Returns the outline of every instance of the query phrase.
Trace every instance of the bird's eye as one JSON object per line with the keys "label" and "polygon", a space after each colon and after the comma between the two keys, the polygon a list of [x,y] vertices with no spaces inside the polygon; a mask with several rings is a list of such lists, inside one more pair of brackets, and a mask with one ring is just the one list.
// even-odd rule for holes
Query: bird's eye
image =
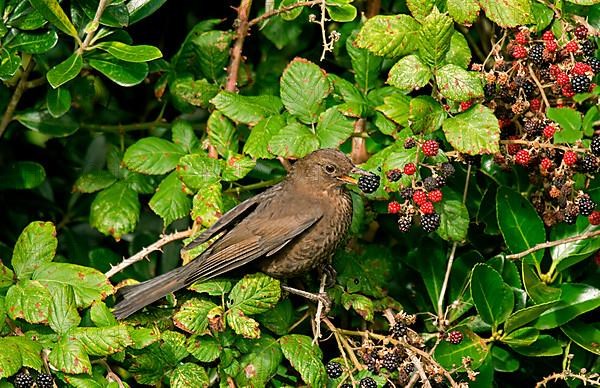
{"label": "bird's eye", "polygon": [[335,166],[331,165],[325,165],[324,168],[327,173],[330,174],[334,173],[336,170]]}

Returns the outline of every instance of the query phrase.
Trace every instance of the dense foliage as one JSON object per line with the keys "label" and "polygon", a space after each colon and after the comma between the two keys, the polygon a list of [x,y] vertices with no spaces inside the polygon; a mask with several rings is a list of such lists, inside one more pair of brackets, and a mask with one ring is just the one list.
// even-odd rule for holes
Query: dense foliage
{"label": "dense foliage", "polygon": [[[189,386],[310,386],[314,387],[451,386],[533,386],[563,380],[570,386],[598,384],[599,322],[591,316],[600,304],[600,207],[600,185],[595,178],[600,169],[599,54],[600,5],[597,0],[543,1],[521,0],[345,0],[204,2],[53,0],[0,0],[0,110],[4,112],[0,124],[0,386],[62,386],[91,387],[151,385]],[[326,289],[332,304],[330,309],[281,292],[281,281],[253,271],[196,284],[119,323],[110,312],[119,286],[153,277],[193,259],[205,246],[183,254],[179,249],[242,200],[283,179],[290,162],[320,148],[339,148],[381,179],[353,187],[353,221],[347,242],[334,258],[335,284]],[[293,283],[315,293],[324,286],[314,273]]]}

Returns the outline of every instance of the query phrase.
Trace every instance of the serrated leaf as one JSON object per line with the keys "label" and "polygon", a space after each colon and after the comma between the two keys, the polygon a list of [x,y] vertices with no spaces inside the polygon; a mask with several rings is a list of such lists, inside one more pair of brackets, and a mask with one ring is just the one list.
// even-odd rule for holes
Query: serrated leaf
{"label": "serrated leaf", "polygon": [[93,171],[86,173],[79,177],[75,183],[74,182],[73,190],[78,192],[85,193],[92,193],[104,189],[108,187],[117,181],[117,179],[110,172],[103,170],[99,171]]}
{"label": "serrated leaf", "polygon": [[52,366],[62,372],[70,374],[79,374],[81,373],[90,374],[92,369],[90,361],[82,343],[78,339],[68,334],[66,334],[59,337],[59,339],[47,357]]}
{"label": "serrated leaf", "polygon": [[420,26],[418,22],[410,16],[401,14],[399,15],[377,15],[367,20],[361,29],[355,41],[355,45],[360,48],[365,48],[374,54],[391,58],[395,57],[399,57],[410,53],[417,48],[417,39],[419,32]]}
{"label": "serrated leaf", "polygon": [[107,327],[119,325],[116,319],[110,310],[103,301],[94,301],[91,306],[90,311],[90,317],[93,323],[98,327]]}
{"label": "serrated leaf", "polygon": [[158,48],[148,45],[141,45],[133,46],[117,41],[105,41],[96,45],[97,48],[109,53],[117,59],[128,62],[147,62],[156,59],[161,58],[162,54]]}
{"label": "serrated leaf", "polygon": [[226,31],[211,30],[203,33],[192,39],[193,49],[197,56],[197,65],[202,73],[207,79],[216,80],[225,73],[225,68],[228,62],[230,53],[229,48],[233,35],[230,31]]}
{"label": "serrated leaf", "polygon": [[581,114],[576,110],[569,108],[547,108],[547,117],[559,124],[560,128],[554,135],[554,139],[555,143],[574,143],[582,138],[583,134],[581,130],[582,120]]}
{"label": "serrated leaf", "polygon": [[15,189],[19,190],[24,189],[32,189],[42,184],[46,178],[46,173],[42,165],[38,163],[29,161],[18,161],[8,165],[0,170],[0,189]]}
{"label": "serrated leaf", "polygon": [[238,308],[231,308],[227,313],[227,322],[229,326],[233,329],[236,334],[240,335],[245,338],[259,338],[261,333],[260,331],[258,322],[251,318],[247,316]]}
{"label": "serrated leaf", "polygon": [[[278,15],[282,18],[282,19],[286,21],[290,21],[295,19],[302,13],[303,7],[297,7],[285,12],[283,12]],[[280,10],[291,5],[298,3],[303,0],[282,0],[278,8]]]}
{"label": "serrated leaf", "polygon": [[185,192],[176,172],[171,172],[159,185],[155,193],[150,200],[148,204],[152,210],[163,220],[165,228],[170,225],[173,221],[186,217],[191,209],[192,201]]}
{"label": "serrated leaf", "polygon": [[387,83],[402,90],[408,91],[417,90],[427,84],[431,78],[432,74],[428,66],[422,63],[419,57],[415,55],[408,55],[399,60],[390,70],[388,76]]}
{"label": "serrated leaf", "polygon": [[37,281],[25,280],[11,287],[10,287],[6,295],[5,306],[8,316],[12,319],[21,318],[30,323],[47,323],[49,315],[49,308],[52,298],[47,288]]}
{"label": "serrated leaf", "polygon": [[272,158],[275,156],[268,151],[268,144],[272,137],[280,131],[286,124],[286,122],[282,115],[273,115],[260,121],[252,128],[249,136],[244,146],[243,152],[255,158]]}
{"label": "serrated leaf", "polygon": [[354,43],[355,37],[347,39],[346,44],[346,49],[350,57],[354,74],[355,82],[364,93],[376,86],[378,82],[378,78],[383,58],[373,55],[366,49],[356,47]]}
{"label": "serrated leaf", "polygon": [[176,388],[200,387],[207,388],[210,382],[207,374],[204,368],[198,365],[191,363],[183,363],[174,370],[170,378],[170,386]]}
{"label": "serrated leaf", "polygon": [[354,120],[347,118],[338,111],[337,107],[332,107],[321,114],[316,129],[316,135],[319,140],[320,146],[322,148],[336,148],[350,137],[354,130]]}
{"label": "serrated leaf", "polygon": [[503,337],[502,341],[510,346],[527,346],[535,342],[539,336],[539,330],[532,327],[524,327],[514,331]]}
{"label": "serrated leaf", "polygon": [[194,190],[198,190],[210,185],[214,185],[220,182],[220,178],[221,166],[220,162],[216,159],[211,158],[204,154],[198,153],[186,155],[180,159],[176,169],[180,180],[184,182],[186,186]]}
{"label": "serrated leaf", "polygon": [[563,350],[559,342],[554,338],[549,335],[540,335],[535,342],[529,345],[525,346],[512,346],[512,349],[521,354],[527,356],[531,357],[552,356],[556,356],[562,354]]}
{"label": "serrated leaf", "polygon": [[[14,274],[12,270],[6,266],[0,261],[0,288],[4,288],[10,286],[14,284]],[[4,308],[3,301],[0,301],[0,314],[1,316],[4,312]],[[2,327],[0,323],[0,328]]]}
{"label": "serrated leaf", "polygon": [[440,226],[437,231],[438,235],[445,240],[450,241],[462,242],[466,239],[469,225],[469,215],[467,207],[460,201],[452,200],[444,200],[441,204],[441,209],[439,212],[441,215],[441,219]]}
{"label": "serrated leaf", "polygon": [[372,321],[374,316],[374,308],[373,303],[370,299],[363,295],[355,294],[343,293],[341,300],[343,307],[347,310],[354,309],[361,317],[367,321]]}
{"label": "serrated leaf", "polygon": [[104,234],[113,236],[118,241],[123,234],[132,232],[137,224],[140,211],[140,204],[137,193],[122,182],[118,182],[98,193],[91,206],[90,215],[90,224]]}
{"label": "serrated leaf", "polygon": [[229,151],[237,152],[237,134],[236,129],[233,123],[219,111],[215,110],[211,114],[208,119],[206,130],[207,130],[209,140],[211,145],[215,147],[219,155],[223,156],[227,155]]}
{"label": "serrated leaf", "polygon": [[319,148],[319,141],[315,134],[306,126],[296,122],[281,128],[279,132],[272,136],[268,143],[268,148],[269,152],[275,155],[287,157],[303,157]]}
{"label": "serrated leaf", "polygon": [[283,355],[289,361],[293,368],[299,372],[304,382],[310,386],[315,387],[321,387],[326,386],[327,378],[325,368],[322,362],[322,353],[318,346],[312,343],[312,339],[308,336],[293,334],[280,337],[279,341]]}
{"label": "serrated leaf", "polygon": [[75,297],[72,286],[67,285],[60,285],[51,288],[52,292],[52,302],[49,311],[49,325],[57,334],[64,334],[70,329],[79,325],[81,319],[77,310],[75,301]]}
{"label": "serrated leaf", "polygon": [[233,284],[230,280],[217,278],[204,281],[197,281],[187,288],[198,293],[206,293],[212,296],[222,296],[229,292],[232,288]]}
{"label": "serrated leaf", "polygon": [[223,162],[222,165],[223,166],[222,177],[223,181],[229,182],[236,181],[244,177],[253,170],[256,165],[256,161],[249,157],[238,154],[229,154]]}
{"label": "serrated leaf", "polygon": [[508,0],[501,2],[493,0],[481,0],[479,3],[485,12],[487,17],[501,27],[515,27],[528,24],[533,21],[532,17],[531,2],[527,0]]}
{"label": "serrated leaf", "polygon": [[199,144],[199,141],[194,131],[192,124],[188,121],[180,119],[174,122],[171,129],[172,131],[172,142],[182,147],[185,151],[190,152],[196,148]]}
{"label": "serrated leaf", "polygon": [[421,22],[432,12],[435,2],[436,1],[430,0],[407,0],[406,4],[414,18],[420,22]]}
{"label": "serrated leaf", "polygon": [[466,39],[462,33],[455,31],[452,35],[450,47],[442,63],[445,64],[453,64],[461,67],[462,68],[467,69],[470,63],[472,58],[471,54],[471,50],[468,44]]}
{"label": "serrated leaf", "polygon": [[598,346],[600,342],[600,326],[597,322],[588,324],[579,320],[575,320],[565,325],[561,325],[560,328],[567,337],[580,346],[588,351],[597,355],[600,355],[600,350]]}
{"label": "serrated leaf", "polygon": [[193,198],[191,216],[195,223],[205,227],[209,227],[220,218],[223,213],[223,204],[221,192],[222,190],[220,182],[203,187]]}
{"label": "serrated leaf", "polygon": [[167,140],[155,137],[146,137],[136,142],[127,149],[123,158],[123,162],[130,170],[146,174],[153,174],[157,175],[167,173],[175,168],[179,160],[185,153],[182,147]]}
{"label": "serrated leaf", "polygon": [[509,316],[504,325],[505,332],[509,333],[520,327],[525,325],[539,317],[541,313],[547,310],[559,301],[553,301],[551,302],[538,304],[524,308],[515,312]]}
{"label": "serrated leaf", "polygon": [[207,316],[208,312],[217,306],[213,303],[209,301],[197,298],[193,298],[188,300],[184,303],[173,317],[173,321],[177,327],[189,333],[200,334],[206,333],[208,328],[208,320]]}
{"label": "serrated leaf", "polygon": [[446,113],[440,103],[429,96],[418,96],[411,99],[409,106],[409,115],[408,119],[410,123],[410,127],[415,134],[420,133],[431,133],[440,128],[446,117]]}
{"label": "serrated leaf", "polygon": [[52,261],[56,252],[58,241],[56,238],[56,230],[54,225],[50,222],[45,222],[37,221],[29,224],[21,233],[15,245],[12,260],[12,265],[19,279],[28,279],[35,270],[44,264]]}
{"label": "serrated leaf", "polygon": [[219,358],[223,350],[222,346],[219,343],[214,337],[207,335],[203,336],[193,336],[188,339],[187,351],[201,362],[211,362]]}
{"label": "serrated leaf", "polygon": [[243,96],[236,93],[226,91],[222,91],[209,101],[225,115],[234,121],[250,125],[254,125],[264,118],[275,114],[279,113],[283,105],[278,97],[266,95],[256,96]]}
{"label": "serrated leaf", "polygon": [[235,380],[238,386],[247,386],[258,387],[267,386],[272,377],[275,375],[282,360],[283,356],[278,342],[272,338],[267,336],[254,341],[250,341],[249,349],[244,349],[245,353],[240,360],[240,372],[235,376]]}
{"label": "serrated leaf", "polygon": [[262,313],[256,317],[260,324],[279,336],[287,334],[295,319],[294,307],[289,299],[284,299],[278,303],[274,308],[264,313]]}
{"label": "serrated leaf", "polygon": [[475,0],[447,0],[447,8],[449,15],[453,18],[455,22],[461,25],[469,25],[475,22],[479,14],[480,8],[479,3]]}
{"label": "serrated leaf", "polygon": [[127,327],[123,325],[116,326],[96,328],[98,327],[80,327],[72,329],[69,334],[72,337],[77,339],[82,345],[84,350],[88,355],[95,356],[105,356],[119,352],[123,350],[132,343]]}
{"label": "serrated leaf", "polygon": [[483,90],[478,73],[468,71],[454,64],[447,64],[440,68],[436,73],[436,80],[441,94],[445,96],[446,98],[457,101],[468,101],[476,98],[483,97]]}
{"label": "serrated leaf", "polygon": [[250,275],[244,276],[233,288],[228,297],[227,307],[230,309],[236,308],[241,310],[244,314],[251,315],[260,313],[268,310],[276,304],[281,295],[280,281],[260,273]]}
{"label": "serrated leaf", "polygon": [[[554,246],[549,249],[553,264],[557,271],[562,271],[580,262],[588,257],[593,253],[600,249],[600,239],[596,238],[587,238]],[[600,229],[598,226],[591,225],[586,219],[580,216],[575,225],[558,225],[551,230],[550,241],[556,241],[593,232]]]}
{"label": "serrated leaf", "polygon": [[485,264],[477,264],[474,268],[472,273],[470,285],[471,295],[476,308],[482,320],[495,328],[506,320],[513,310],[514,304],[514,295],[511,288],[504,282],[500,274],[491,267]]}
{"label": "serrated leaf", "polygon": [[471,155],[488,154],[492,154],[499,151],[500,130],[497,119],[492,111],[479,103],[465,112],[459,114],[454,117],[445,119],[443,123],[443,130],[448,141],[457,151]]}
{"label": "serrated leaf", "polygon": [[106,54],[97,54],[88,58],[88,62],[89,66],[100,72],[112,81],[121,86],[126,87],[134,86],[142,82],[147,76],[149,71],[148,64],[144,63],[127,62]]}
{"label": "serrated leaf", "polygon": [[433,12],[426,16],[419,31],[419,55],[421,60],[425,63],[437,69],[450,48],[451,38],[454,32],[453,21],[448,15],[442,14],[435,8]]}
{"label": "serrated leaf", "polygon": [[295,58],[286,68],[283,73],[281,79],[280,93],[283,104],[290,113],[298,117],[299,120],[307,124],[315,123],[324,108],[324,99],[331,93],[332,89],[326,74],[320,67],[309,61],[301,58]]}
{"label": "serrated leaf", "polygon": [[79,41],[78,33],[77,30],[60,6],[59,2],[56,0],[28,0],[34,8],[43,15],[46,20],[47,20],[60,30],[66,34],[69,35]]}
{"label": "serrated leaf", "polygon": [[53,67],[47,72],[46,77],[49,83],[53,88],[57,88],[60,86],[76,77],[80,72],[83,66],[83,60],[81,54],[77,52],[75,52],[65,60],[57,65]]}
{"label": "serrated leaf", "polygon": [[219,90],[218,85],[211,83],[205,79],[195,80],[190,77],[184,78],[177,78],[170,86],[171,93],[175,96],[192,105],[204,108],[209,107],[211,100],[218,94]]}
{"label": "serrated leaf", "polygon": [[384,114],[384,115],[398,124],[404,126],[408,126],[408,117],[409,113],[410,97],[404,95],[399,93],[394,93],[394,94],[384,97],[384,104],[376,107],[376,109]]}
{"label": "serrated leaf", "polygon": [[42,370],[42,361],[40,357],[40,352],[42,351],[42,347],[39,343],[35,342],[28,338],[23,336],[8,336],[0,338],[0,347],[4,350],[0,354],[0,378],[8,377],[15,374],[22,366],[31,368],[38,370]]}

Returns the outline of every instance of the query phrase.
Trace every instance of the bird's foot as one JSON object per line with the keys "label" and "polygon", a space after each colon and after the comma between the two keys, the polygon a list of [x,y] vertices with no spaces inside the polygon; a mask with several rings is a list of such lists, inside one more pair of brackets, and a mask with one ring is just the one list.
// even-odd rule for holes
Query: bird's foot
{"label": "bird's foot", "polygon": [[321,270],[321,278],[323,275],[327,277],[326,278],[325,288],[331,288],[335,285],[337,276],[337,272],[334,267],[330,264],[325,264]]}
{"label": "bird's foot", "polygon": [[324,306],[322,314],[325,315],[330,311],[332,303],[327,293],[323,292],[317,293],[313,293],[291,287],[282,284],[281,288],[288,293],[297,295],[316,303],[320,303]]}

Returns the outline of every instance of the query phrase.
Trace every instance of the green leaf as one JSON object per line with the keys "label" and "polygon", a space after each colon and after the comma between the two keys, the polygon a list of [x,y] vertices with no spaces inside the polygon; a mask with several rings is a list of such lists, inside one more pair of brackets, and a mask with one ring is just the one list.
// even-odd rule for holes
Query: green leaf
{"label": "green leaf", "polygon": [[532,2],[532,13],[534,21],[534,25],[530,27],[532,31],[536,31],[539,32],[547,28],[551,24],[554,19],[554,11],[549,7],[542,3]]}
{"label": "green leaf", "polygon": [[241,310],[244,314],[251,315],[264,312],[274,307],[281,295],[280,281],[260,273],[244,276],[233,288],[228,297],[227,306],[230,310],[236,308]]}
{"label": "green leaf", "polygon": [[441,221],[440,226],[437,231],[438,235],[445,240],[450,241],[463,242],[466,238],[469,225],[469,215],[467,207],[460,201],[452,200],[446,200],[441,203]]}
{"label": "green leaf", "polygon": [[525,346],[512,346],[512,349],[521,354],[530,357],[555,356],[562,354],[563,350],[559,342],[555,339],[549,335],[540,335],[535,342],[529,345]]}
{"label": "green leaf", "polygon": [[131,25],[151,15],[163,5],[168,0],[140,0],[142,1],[127,2],[127,8],[129,15],[129,24]]}
{"label": "green leaf", "polygon": [[252,128],[249,136],[244,146],[243,151],[254,158],[272,158],[275,156],[268,150],[268,143],[275,134],[279,133],[284,126],[286,126],[286,121],[282,115],[273,115],[260,121]]}
{"label": "green leaf", "polygon": [[236,129],[232,122],[219,111],[215,109],[208,118],[206,129],[208,133],[208,137],[211,145],[215,147],[219,155],[223,156],[227,155],[230,151],[236,152],[238,148],[237,139],[237,134]]}
{"label": "green leaf", "polygon": [[441,94],[445,96],[446,98],[457,101],[468,101],[476,98],[483,97],[483,90],[478,73],[474,72],[470,72],[454,64],[447,64],[440,68],[436,74],[436,80]]}
{"label": "green leaf", "polygon": [[193,198],[191,214],[192,219],[198,224],[205,227],[209,227],[221,217],[223,208],[223,202],[221,194],[222,187],[220,183],[213,184],[204,186]]}
{"label": "green leaf", "polygon": [[319,140],[320,146],[322,148],[336,148],[350,137],[354,130],[354,121],[341,114],[336,107],[333,107],[328,109],[320,115],[316,130],[316,135]]}
{"label": "green leaf", "polygon": [[79,265],[66,263],[48,263],[36,269],[31,278],[38,281],[49,289],[53,293],[55,288],[61,287],[65,285],[70,285],[73,290],[76,304],[78,308],[85,308],[90,306],[94,300],[101,300],[112,294],[114,290],[111,284],[104,274],[96,269]]}
{"label": "green leaf", "polygon": [[199,141],[195,133],[192,124],[188,121],[180,119],[174,121],[171,129],[172,131],[172,142],[182,147],[185,151],[190,152],[196,149],[199,144]]}
{"label": "green leaf", "polygon": [[419,47],[418,45],[420,59],[427,64],[435,68],[439,67],[450,47],[451,39],[454,32],[454,23],[452,19],[445,14],[440,14],[436,7],[434,10],[426,16],[419,31]]}
{"label": "green leaf", "polygon": [[[14,274],[12,270],[0,262],[0,288],[4,288],[10,286],[14,284]],[[3,305],[4,307],[3,302],[0,301],[0,314],[1,316],[4,312]],[[1,324],[0,323],[0,328],[2,328]]]}
{"label": "green leaf", "polygon": [[244,349],[244,356],[239,360],[240,366],[240,372],[234,377],[238,387],[261,387],[268,386],[268,383],[276,373],[283,357],[279,343],[271,337],[263,337],[254,341],[249,341],[249,349]]}
{"label": "green leaf", "polygon": [[277,303],[277,305],[272,309],[264,313],[262,313],[255,318],[260,322],[260,324],[268,329],[272,332],[280,336],[288,333],[290,328],[293,324],[295,319],[294,309],[290,299],[284,299]]}
{"label": "green leaf", "polygon": [[4,80],[3,81],[11,79],[17,72],[21,64],[21,59],[14,51],[5,49],[4,46],[0,51],[0,80]]}
{"label": "green leaf", "polygon": [[83,61],[82,56],[77,52],[75,52],[65,60],[57,65],[53,67],[47,72],[46,77],[49,83],[53,88],[57,88],[60,86],[76,77],[80,72],[83,67]]}
{"label": "green leaf", "polygon": [[410,97],[404,95],[399,93],[395,93],[388,96],[384,97],[384,104],[376,107],[376,109],[384,114],[384,115],[398,124],[404,126],[408,125],[409,110],[410,102]]}
{"label": "green leaf", "polygon": [[72,286],[67,285],[60,285],[51,288],[52,292],[52,302],[50,306],[48,321],[51,328],[58,334],[64,334],[70,329],[79,325],[81,319],[77,310],[75,301],[75,297]]}
{"label": "green leaf", "polygon": [[37,281],[24,280],[9,288],[6,295],[5,306],[8,316],[13,319],[21,318],[30,323],[47,323],[49,316],[49,308],[52,298],[47,288]]}
{"label": "green leaf", "polygon": [[104,302],[98,301],[94,301],[91,306],[90,311],[90,317],[93,323],[98,327],[107,327],[119,325],[116,319],[110,310]]}
{"label": "green leaf", "polygon": [[351,117],[359,118],[365,115],[369,111],[368,103],[362,92],[352,83],[338,76],[332,74],[328,74],[328,77],[333,87],[334,92],[333,93],[334,98],[340,98],[344,101],[335,107],[344,115]]}
{"label": "green leaf", "polygon": [[551,329],[562,325],[568,322],[582,314],[595,309],[600,305],[600,290],[587,284],[563,283],[560,288],[562,292],[559,301],[554,305],[542,313],[536,321],[533,326],[541,330]]}
{"label": "green leaf", "polygon": [[18,161],[0,169],[0,189],[14,189],[19,190],[36,188],[44,182],[46,178],[46,173],[42,165],[35,162],[27,161]]}
{"label": "green leaf", "polygon": [[[518,193],[507,187],[500,187],[497,192],[496,207],[498,223],[505,242],[510,251],[514,253],[519,253],[545,241],[546,236],[544,226],[542,221],[530,202]],[[544,250],[538,250],[524,257],[522,260],[533,263],[538,267],[543,257]]]}
{"label": "green leaf", "polygon": [[244,177],[252,171],[256,165],[256,161],[251,158],[238,154],[229,154],[223,162],[222,179],[227,182],[236,181]]}
{"label": "green leaf", "polygon": [[524,308],[515,312],[509,316],[504,325],[504,331],[509,333],[531,322],[539,317],[541,313],[542,313],[550,308],[555,305],[559,301],[550,301],[552,302],[543,303]]}
{"label": "green leaf", "polygon": [[372,300],[363,295],[357,294],[351,294],[344,292],[342,295],[341,301],[343,306],[347,311],[351,308],[357,312],[361,317],[367,321],[373,321],[374,313],[374,306]]}
{"label": "green leaf", "polygon": [[411,53],[417,48],[418,37],[420,26],[418,22],[410,16],[400,14],[398,15],[378,15],[368,19],[362,27],[355,41],[357,47],[367,49],[375,55],[389,57],[389,58],[398,57]]}
{"label": "green leaf", "polygon": [[201,387],[206,388],[209,386],[210,382],[209,378],[204,368],[193,363],[183,363],[174,370],[170,378],[170,386],[174,388]]}
{"label": "green leaf", "polygon": [[227,293],[229,293],[233,286],[231,281],[229,280],[218,278],[214,278],[209,280],[195,282],[187,288],[193,291],[199,293],[206,293],[211,296],[223,296]]}
{"label": "green leaf", "polygon": [[158,48],[148,45],[141,45],[133,46],[117,41],[110,41],[106,42],[102,42],[96,45],[96,47],[109,53],[117,59],[128,62],[147,62],[156,59],[161,58],[162,54]]}
{"label": "green leaf", "polygon": [[463,358],[467,357],[471,359],[470,367],[477,369],[485,360],[490,350],[485,341],[465,326],[459,326],[452,329],[459,331],[463,334],[463,340],[458,344],[452,344],[447,341],[441,341],[435,349],[433,356],[440,364],[443,368],[450,369],[459,368],[459,370],[464,370],[462,362]]}
{"label": "green leaf", "polygon": [[8,336],[0,338],[0,345],[3,350],[0,354],[0,378],[8,377],[15,374],[22,366],[32,368],[36,370],[41,370],[43,366],[40,354],[42,351],[42,346],[37,342],[35,342],[24,336]]}
{"label": "green leaf", "polygon": [[250,125],[254,125],[264,118],[276,114],[281,110],[282,106],[281,100],[275,96],[264,95],[258,96],[243,96],[233,92],[222,91],[216,96],[210,102],[225,115],[234,121]]}
{"label": "green leaf", "polygon": [[[437,306],[438,299],[440,294],[444,278],[447,259],[445,250],[438,244],[430,244],[425,245],[419,250],[413,250],[409,252],[405,260],[407,264],[418,272],[424,283],[432,306]],[[427,260],[422,260],[422,257],[427,257]]]}
{"label": "green leaf", "polygon": [[269,140],[268,147],[269,152],[275,155],[287,157],[303,157],[319,148],[319,141],[315,134],[306,126],[296,122],[297,123],[292,123],[284,127]]}
{"label": "green leaf", "polygon": [[132,341],[127,327],[123,325],[117,325],[119,326],[103,327],[99,328],[95,327],[80,327],[72,329],[70,334],[76,338],[81,342],[86,353],[92,356],[105,356],[122,351],[127,347],[132,344]]}
{"label": "green leaf", "polygon": [[69,374],[77,374],[81,373],[90,374],[92,367],[87,353],[85,352],[83,344],[77,339],[69,334],[61,335],[58,341],[52,349],[48,356],[49,362],[60,371]]}
{"label": "green leaf", "polygon": [[169,225],[174,221],[186,217],[189,213],[191,208],[192,202],[191,198],[187,196],[183,189],[183,186],[176,172],[171,172],[166,178],[162,180],[148,204],[153,211],[163,219],[165,229]]}
{"label": "green leaf", "polygon": [[331,19],[336,22],[348,22],[352,21],[356,18],[357,14],[357,9],[353,6],[349,4],[352,0],[327,0],[326,3],[326,8]]}
{"label": "green leaf", "polygon": [[516,27],[522,25],[528,24],[533,21],[532,16],[531,1],[525,0],[507,0],[503,2],[499,2],[495,0],[481,0],[479,3],[485,12],[487,17],[501,27]]}
{"label": "green leaf", "polygon": [[155,137],[145,137],[133,144],[127,149],[123,158],[123,162],[130,170],[146,174],[156,174],[154,175],[164,174],[172,170],[176,167],[179,160],[185,153],[182,147],[167,140]]}
{"label": "green leaf", "polygon": [[29,224],[21,233],[15,245],[12,260],[12,265],[18,278],[23,279],[28,279],[35,270],[44,264],[52,261],[55,255],[58,242],[56,238],[56,230],[54,225],[50,222],[45,222],[37,221]]}
{"label": "green leaf", "polygon": [[48,111],[52,117],[57,118],[63,115],[68,112],[71,107],[71,94],[69,90],[65,88],[49,89],[46,98],[46,104]]}
{"label": "green leaf", "polygon": [[491,267],[485,264],[477,264],[473,269],[470,285],[471,295],[476,308],[482,320],[487,323],[495,327],[506,320],[513,310],[514,302],[514,295],[510,286],[504,283],[500,274]]}
{"label": "green leaf", "polygon": [[479,14],[480,8],[479,3],[475,0],[447,0],[447,8],[449,15],[453,18],[455,22],[461,25],[469,25],[475,22]]}
{"label": "green leaf", "polygon": [[280,92],[282,101],[287,110],[292,114],[298,117],[300,121],[309,124],[316,122],[320,114],[324,108],[324,99],[331,93],[332,89],[326,74],[320,67],[309,61],[301,58],[295,58],[286,68],[283,73],[281,79],[281,87]]}
{"label": "green leaf", "polygon": [[78,33],[77,30],[63,10],[57,0],[28,0],[34,8],[43,15],[46,20],[47,20],[57,28],[66,34],[69,35],[79,41]]}
{"label": "green leaf", "polygon": [[428,66],[422,62],[419,56],[415,55],[408,55],[399,60],[390,70],[388,76],[387,83],[402,90],[409,91],[420,88],[427,85],[432,76],[432,74]]}
{"label": "green leaf", "polygon": [[[493,346],[491,350],[492,355],[493,359],[493,369],[499,372],[509,372],[507,373],[515,372],[519,367],[519,360],[515,358],[515,356],[506,350],[499,346]],[[475,381],[482,383],[480,379],[480,374]],[[488,386],[493,385],[493,381],[489,381]]]}
{"label": "green leaf", "polygon": [[312,343],[312,339],[308,336],[293,334],[279,338],[279,342],[284,356],[289,361],[293,368],[299,372],[304,382],[310,386],[315,387],[321,387],[326,386],[327,377],[325,369],[322,362],[322,353],[318,346]]}
{"label": "green leaf", "polygon": [[14,36],[14,39],[10,40],[6,46],[8,48],[16,50],[14,51],[24,52],[30,54],[41,54],[45,53],[54,47],[58,41],[58,36],[56,32],[52,30],[48,30],[41,33],[30,33],[21,31]]}
{"label": "green leaf", "polygon": [[231,308],[227,313],[227,322],[229,326],[233,329],[236,334],[240,335],[245,338],[259,338],[261,333],[260,331],[258,322],[251,318],[246,316],[239,308]]}
{"label": "green leaf", "polygon": [[170,86],[171,93],[176,97],[194,106],[205,108],[209,106],[211,100],[216,96],[219,91],[218,85],[211,83],[205,79],[195,80],[190,77],[183,78],[177,78]]}
{"label": "green leaf", "polygon": [[[600,238],[587,238],[558,245],[550,248],[550,253],[553,264],[557,271],[562,271],[580,262],[588,257],[600,248]],[[558,225],[552,229],[550,237],[552,241],[560,240],[593,232],[600,228],[592,225],[585,219],[580,216],[575,225]]]}
{"label": "green leaf", "polygon": [[225,73],[225,68],[228,63],[230,52],[229,48],[233,35],[231,32],[225,31],[212,30],[203,33],[196,37],[192,40],[194,51],[197,56],[197,65],[204,76],[208,79],[215,81]]}
{"label": "green leaf", "polygon": [[383,58],[373,55],[366,49],[362,49],[355,46],[355,38],[348,38],[346,42],[346,49],[350,57],[355,81],[359,88],[365,93],[369,90],[377,86],[379,74],[383,60]]}
{"label": "green leaf", "polygon": [[65,137],[71,135],[79,129],[79,123],[75,122],[74,118],[70,115],[64,115],[58,118],[52,117],[47,111],[41,110],[28,110],[20,113],[14,116],[16,120],[27,128],[53,137]]}
{"label": "green leaf", "polygon": [[443,123],[443,130],[449,143],[458,151],[471,155],[486,154],[492,154],[499,151],[500,129],[498,125],[498,121],[493,112],[488,108],[480,104],[477,104],[465,112],[458,114],[451,118],[447,118]]}
{"label": "green leaf", "polygon": [[596,355],[600,355],[600,350],[598,346],[600,342],[600,326],[598,322],[595,322],[587,324],[579,320],[573,320],[567,324],[559,326],[565,335],[566,335],[574,342],[583,348]]}
{"label": "green leaf", "polygon": [[174,324],[180,329],[189,333],[200,334],[208,333],[208,320],[207,316],[208,312],[218,306],[209,301],[197,298],[191,298],[182,304],[181,307],[173,317]]}
{"label": "green leaf", "polygon": [[[286,21],[290,21],[296,19],[302,13],[303,7],[297,7],[285,12],[283,12],[279,14],[282,19]],[[302,0],[282,0],[278,8],[280,10],[286,7],[300,2]]]}
{"label": "green leaf", "polygon": [[554,138],[555,143],[573,143],[582,138],[583,134],[581,130],[582,122],[582,115],[577,111],[570,108],[548,108],[546,113],[548,118],[559,124],[560,130],[555,133]]}
{"label": "green leaf", "polygon": [[128,87],[136,85],[142,82],[148,74],[149,69],[147,63],[141,63],[129,62],[121,60],[106,54],[99,54],[89,57],[88,64],[95,69],[120,86]]}
{"label": "green leaf", "polygon": [[471,63],[471,51],[468,44],[466,39],[461,32],[455,31],[452,36],[451,41],[450,47],[444,59],[443,64],[453,64],[461,67],[462,68],[467,69],[469,64]]}
{"label": "green leaf", "polygon": [[110,172],[103,170],[100,171],[92,171],[84,174],[80,176],[74,184],[73,189],[75,191],[83,193],[92,193],[104,189],[108,187],[118,180]]}
{"label": "green leaf", "polygon": [[[407,0],[406,3],[411,13],[415,19],[422,23],[426,18],[433,10],[435,1],[431,0]],[[436,7],[435,12],[438,12]]]}
{"label": "green leaf", "polygon": [[550,286],[541,281],[538,275],[535,271],[535,267],[524,261],[522,263],[522,275],[524,288],[531,299],[537,304],[539,304],[557,301],[561,294],[561,290]]}
{"label": "green leaf", "polygon": [[446,117],[446,113],[441,105],[430,96],[418,96],[411,99],[409,107],[409,119],[410,127],[415,134],[422,133],[431,133],[440,128]]}
{"label": "green leaf", "polygon": [[535,342],[539,336],[539,330],[532,327],[523,327],[512,332],[502,338],[502,342],[503,342],[510,346],[527,346]]}
{"label": "green leaf", "polygon": [[96,197],[92,203],[90,213],[90,224],[104,234],[113,236],[118,241],[123,234],[132,232],[135,228],[139,217],[140,207],[140,203],[136,192],[132,189],[122,182],[118,182],[107,188],[101,191]]}
{"label": "green leaf", "polygon": [[202,189],[207,186],[216,184],[220,182],[220,178],[221,166],[220,162],[216,159],[211,158],[204,154],[197,153],[195,154],[188,154],[181,158],[177,166],[177,173],[180,179],[184,182],[186,186],[194,190]]}
{"label": "green leaf", "polygon": [[219,358],[223,350],[222,346],[219,343],[215,338],[209,335],[202,336],[193,336],[188,339],[188,343],[187,350],[193,356],[201,362],[211,362]]}

